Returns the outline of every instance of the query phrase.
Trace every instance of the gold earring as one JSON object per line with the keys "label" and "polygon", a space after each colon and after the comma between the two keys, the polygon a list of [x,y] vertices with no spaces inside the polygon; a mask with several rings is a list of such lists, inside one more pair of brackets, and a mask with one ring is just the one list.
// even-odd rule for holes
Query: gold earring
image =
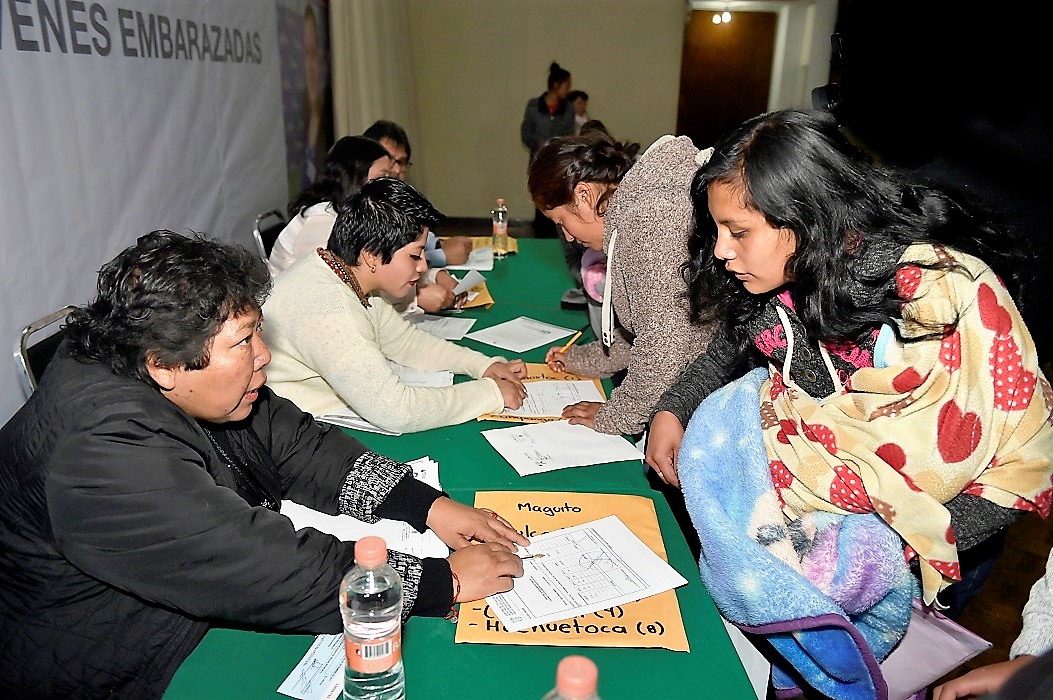
{"label": "gold earring", "polygon": [[376,264],[374,263],[370,265],[370,269],[371,273],[375,273],[376,271]]}

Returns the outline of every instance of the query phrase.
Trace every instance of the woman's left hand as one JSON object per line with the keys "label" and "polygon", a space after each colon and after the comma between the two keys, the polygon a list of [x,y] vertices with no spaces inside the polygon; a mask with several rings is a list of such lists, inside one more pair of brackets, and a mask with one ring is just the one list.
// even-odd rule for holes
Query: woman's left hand
{"label": "woman's left hand", "polygon": [[452,500],[447,497],[440,497],[431,505],[426,524],[452,549],[457,550],[469,545],[473,541],[499,544],[515,551],[516,545],[527,546],[529,541],[512,527],[506,520],[490,510],[474,508]]}
{"label": "woman's left hand", "polygon": [[598,410],[603,404],[599,402],[582,401],[565,407],[562,413],[562,418],[569,419],[570,424],[578,424],[587,426],[591,429],[595,429],[595,416]]}
{"label": "woman's left hand", "polygon": [[483,374],[484,377],[488,377],[496,380],[502,379],[513,383],[522,386],[521,378],[526,375],[526,370],[525,363],[520,359],[507,362],[496,362],[490,365]]}

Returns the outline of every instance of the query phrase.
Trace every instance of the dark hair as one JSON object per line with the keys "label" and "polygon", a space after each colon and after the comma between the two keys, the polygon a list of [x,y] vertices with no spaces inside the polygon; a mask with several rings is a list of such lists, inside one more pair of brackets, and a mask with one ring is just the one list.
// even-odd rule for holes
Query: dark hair
{"label": "dark hair", "polygon": [[411,147],[406,133],[404,129],[396,123],[388,120],[377,120],[368,128],[363,132],[362,136],[375,140],[379,142],[383,138],[387,138],[405,149],[407,159],[411,157]]}
{"label": "dark hair", "polygon": [[589,97],[587,93],[583,91],[579,90],[574,90],[568,93],[567,98],[568,102],[573,102],[580,98],[588,102]]}
{"label": "dark hair", "polygon": [[[692,314],[695,319],[722,318],[742,348],[748,343],[741,333],[746,321],[762,307],[768,296],[754,296],[729,274],[713,253],[718,231],[708,211],[708,188],[711,183],[723,183],[738,193],[744,206],[763,215],[769,226],[791,230],[797,247],[787,263],[787,277],[793,280],[797,311],[810,336],[823,340],[858,340],[860,336],[887,322],[903,341],[940,337],[951,331],[958,319],[948,319],[946,324],[922,325],[928,331],[910,338],[899,336],[902,299],[896,291],[895,277],[902,264],[896,259],[906,246],[916,243],[940,244],[979,257],[1001,276],[1012,293],[1019,289],[1020,249],[1008,241],[1009,231],[988,212],[951,191],[933,186],[872,162],[846,140],[832,115],[819,111],[791,110],[763,114],[747,121],[718,142],[711,158],[696,174],[692,187],[696,226],[689,243],[690,258],[683,271],[690,289]],[[917,266],[959,272],[964,269],[952,261]],[[880,254],[868,256],[865,266],[861,261],[869,249]]]}
{"label": "dark hair", "polygon": [[547,85],[549,90],[553,89],[557,85],[566,81],[571,78],[570,72],[561,67],[558,63],[552,62],[550,66]]}
{"label": "dark hair", "polygon": [[606,190],[596,204],[596,213],[603,215],[607,201],[617,186],[633,164],[632,156],[626,151],[626,146],[615,141],[604,132],[594,131],[576,136],[557,137],[548,141],[537,153],[531,162],[528,174],[528,189],[536,207],[543,212],[572,202],[574,198],[574,188],[581,182],[595,183],[606,186]]}
{"label": "dark hair", "polygon": [[355,265],[363,250],[379,256],[385,264],[390,262],[396,251],[420,238],[424,227],[436,228],[446,218],[428,200],[410,185],[397,178],[383,177],[367,182],[359,192],[350,196],[345,200],[337,217],[327,247],[350,265]]}
{"label": "dark hair", "polygon": [[288,210],[290,216],[295,216],[305,209],[318,203],[327,202],[332,203],[337,210],[341,201],[348,195],[358,190],[366,181],[370,167],[378,159],[389,155],[386,149],[374,139],[360,136],[347,136],[338,140],[327,153],[323,171],[314,182],[289,203]]}
{"label": "dark hair", "polygon": [[222,243],[197,234],[186,236],[160,229],[143,236],[102,267],[99,273],[96,300],[70,314],[67,330],[74,356],[103,363],[117,375],[137,379],[157,388],[146,367],[149,360],[165,368],[202,369],[209,364],[212,339],[226,320],[245,312],[259,311],[271,288],[270,276],[261,259],[241,246]]}

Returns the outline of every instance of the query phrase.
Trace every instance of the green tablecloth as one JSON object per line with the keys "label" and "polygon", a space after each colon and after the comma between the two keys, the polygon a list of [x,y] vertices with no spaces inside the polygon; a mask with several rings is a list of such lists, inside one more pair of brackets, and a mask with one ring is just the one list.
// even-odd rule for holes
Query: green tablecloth
{"label": "green tablecloth", "polygon": [[[471,644],[453,644],[455,625],[440,619],[413,618],[405,625],[403,646],[409,699],[456,698],[538,699],[553,686],[557,661],[567,654],[582,653],[597,663],[600,675],[599,695],[606,700],[637,698],[707,697],[737,700],[755,697],[750,684],[698,574],[697,567],[677,523],[663,497],[649,488],[640,462],[626,462],[569,469],[522,477],[497,454],[480,434],[480,430],[508,426],[498,422],[471,422],[461,425],[395,437],[360,432],[354,434],[374,450],[403,461],[427,455],[439,462],[442,485],[456,500],[472,504],[476,490],[520,490],[585,491],[644,495],[653,498],[671,565],[690,582],[676,591],[692,652],[647,649],[555,647]],[[310,645],[312,636],[268,634],[214,628],[179,670],[165,696],[166,700],[279,697],[276,690]],[[560,310],[559,299],[571,283],[557,240],[520,239],[520,254],[496,262],[493,272],[484,272],[496,304],[488,310],[465,310],[464,316],[478,318],[475,330],[523,315],[576,330],[588,322],[585,312]],[[525,361],[542,362],[547,346],[523,354]],[[466,340],[464,344],[489,354],[497,354],[492,347]]]}

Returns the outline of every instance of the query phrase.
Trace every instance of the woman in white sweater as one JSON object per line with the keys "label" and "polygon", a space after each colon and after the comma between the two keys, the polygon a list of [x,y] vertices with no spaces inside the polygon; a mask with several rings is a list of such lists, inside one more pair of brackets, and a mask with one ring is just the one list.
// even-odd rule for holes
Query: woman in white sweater
{"label": "woman in white sweater", "polygon": [[[412,187],[395,178],[381,178],[365,184],[359,193],[346,200],[327,245],[297,262],[275,279],[273,293],[264,306],[264,335],[272,354],[268,384],[274,392],[291,400],[303,410],[318,416],[348,407],[378,427],[396,432],[410,432],[459,423],[506,407],[519,408],[526,393],[520,378],[526,373],[523,361],[489,357],[430,335],[407,323],[378,293],[400,297],[415,285],[426,267],[423,252],[428,230],[444,217]],[[449,370],[476,379],[446,387],[415,387],[404,384],[390,366],[388,360],[418,370]]]}

